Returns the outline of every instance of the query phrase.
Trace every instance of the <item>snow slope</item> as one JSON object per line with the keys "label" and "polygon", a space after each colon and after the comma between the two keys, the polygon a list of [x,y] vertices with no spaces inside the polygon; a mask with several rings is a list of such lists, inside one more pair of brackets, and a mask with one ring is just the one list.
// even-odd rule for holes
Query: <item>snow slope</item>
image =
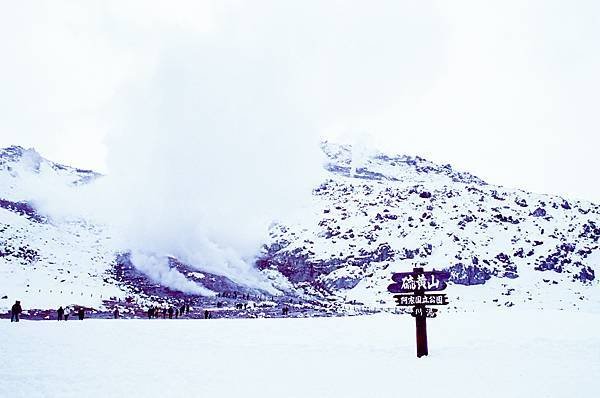
{"label": "snow slope", "polygon": [[454,286],[448,291],[458,309],[473,309],[485,303],[495,306],[530,306],[534,308],[583,308],[595,311],[600,310],[600,301],[597,274],[600,269],[600,207],[593,203],[506,189],[488,184],[470,174],[455,171],[449,165],[439,166],[420,158],[376,154],[357,164],[349,146],[323,144],[329,160],[325,167],[330,171],[330,178],[315,190],[315,206],[313,215],[293,224],[284,224],[273,229],[271,245],[261,266],[279,270],[296,283],[309,282],[326,294],[333,295],[347,303],[360,302],[372,306],[391,306],[393,297],[386,290],[392,272],[410,271],[414,266],[450,270]]}
{"label": "snow slope", "polygon": [[55,186],[85,184],[99,177],[97,173],[57,164],[44,159],[32,149],[28,150],[18,147],[10,147],[0,150],[0,279],[0,309],[7,310],[17,297],[30,308],[57,308],[61,305],[78,305],[101,308],[103,300],[113,297],[123,298],[124,294],[107,272],[114,266],[115,253],[110,244],[110,236],[100,227],[81,220],[74,222],[53,222],[38,214],[31,200]]}
{"label": "snow slope", "polygon": [[428,322],[430,356],[419,359],[415,356],[414,323],[411,317],[382,314],[371,316],[330,318],[185,321],[181,320],[93,320],[58,322],[0,322],[0,333],[6,343],[0,346],[0,396],[5,397],[179,397],[307,397],[332,398],[413,396],[428,397],[510,397],[595,398],[600,386],[600,315],[577,312],[557,311],[531,312],[514,309],[511,311],[483,311],[476,313],[446,314]]}
{"label": "snow slope", "polygon": [[[329,161],[324,165],[329,177],[315,191],[307,215],[300,219],[284,219],[270,229],[271,236],[256,264],[287,297],[330,301],[338,313],[355,313],[367,306],[375,310],[393,307],[393,297],[386,290],[392,272],[411,270],[415,266],[450,270],[453,283],[447,291],[453,310],[472,311],[483,306],[564,309],[600,310],[598,272],[600,268],[600,207],[593,203],[506,189],[488,184],[475,176],[414,157],[379,154],[358,158],[349,146],[326,143],[322,147]],[[7,310],[17,296],[30,308],[55,308],[59,305],[75,304],[102,310],[107,304],[128,298],[143,304],[181,295],[155,283],[142,273],[132,269],[126,258],[116,253],[106,228],[81,220],[69,222],[47,220],[36,212],[33,199],[60,184],[76,186],[94,181],[99,175],[93,172],[57,164],[43,158],[33,150],[11,147],[0,151],[0,310]],[[187,278],[213,291],[247,295],[261,293],[235,283],[222,276],[207,273],[173,259],[172,264]]]}

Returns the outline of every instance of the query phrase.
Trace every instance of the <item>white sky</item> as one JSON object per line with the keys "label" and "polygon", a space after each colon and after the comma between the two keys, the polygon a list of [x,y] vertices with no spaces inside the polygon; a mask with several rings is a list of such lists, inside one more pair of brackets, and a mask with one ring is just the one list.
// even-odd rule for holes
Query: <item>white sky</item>
{"label": "white sky", "polygon": [[[110,157],[119,131],[145,127],[148,107],[131,105],[131,91],[138,102],[144,100],[138,92],[153,97],[178,98],[177,88],[165,93],[165,87],[182,87],[195,93],[194,106],[210,105],[210,109],[235,121],[238,107],[244,107],[240,136],[263,125],[279,128],[287,120],[292,129],[302,125],[306,135],[351,142],[365,142],[384,151],[420,155],[440,163],[449,163],[495,184],[600,201],[597,153],[600,142],[600,77],[600,3],[593,1],[450,1],[327,1],[276,1],[150,2],[146,1],[48,2],[0,2],[0,147],[15,144],[35,148],[47,158],[80,167],[111,172]],[[203,124],[198,134],[211,141],[210,124]],[[276,124],[268,120],[270,107],[279,119]],[[186,120],[177,120],[174,129],[186,125]],[[144,130],[134,136],[144,138]]]}

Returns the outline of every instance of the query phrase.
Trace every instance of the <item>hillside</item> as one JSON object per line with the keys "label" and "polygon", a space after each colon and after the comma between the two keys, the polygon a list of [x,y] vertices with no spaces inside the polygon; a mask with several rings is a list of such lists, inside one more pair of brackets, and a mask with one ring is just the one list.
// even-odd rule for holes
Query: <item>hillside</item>
{"label": "hillside", "polygon": [[273,241],[263,266],[277,269],[296,284],[308,282],[327,294],[333,294],[348,302],[361,302],[372,306],[393,304],[391,296],[386,290],[391,272],[408,271],[417,265],[450,271],[455,285],[447,292],[454,297],[453,303],[461,308],[473,308],[485,303],[495,306],[532,305],[536,307],[600,309],[596,275],[600,268],[600,206],[585,201],[569,201],[557,196],[540,195],[493,186],[470,174],[456,171],[449,165],[439,166],[418,157],[374,155],[353,169],[351,147],[326,144],[323,149],[328,154],[330,178],[314,191],[315,207],[314,218],[296,225],[282,225],[272,230]]}
{"label": "hillside", "polygon": [[[45,309],[67,304],[80,305],[102,311],[117,304],[138,312],[152,302],[159,305],[189,299],[199,305],[231,310],[231,316],[275,316],[283,304],[296,301],[295,310],[308,314],[315,312],[353,313],[367,306],[373,310],[393,307],[392,295],[386,291],[392,272],[411,270],[413,266],[450,270],[453,282],[448,291],[453,310],[471,310],[484,306],[598,310],[600,306],[597,274],[600,270],[600,206],[591,203],[510,190],[489,184],[470,174],[454,170],[450,165],[440,166],[418,157],[376,154],[354,162],[351,147],[324,143],[328,179],[315,189],[309,215],[299,220],[290,218],[273,225],[264,252],[259,254],[256,264],[283,295],[273,297],[259,289],[240,285],[221,275],[205,272],[196,264],[184,264],[173,258],[170,266],[190,281],[214,293],[217,297],[186,295],[158,283],[145,273],[132,266],[127,253],[117,252],[108,227],[93,224],[85,220],[56,221],[39,214],[35,207],[35,198],[55,184],[81,185],[94,182],[100,174],[53,163],[31,150],[15,147],[0,149],[0,286],[0,309],[6,310],[17,296],[30,308]],[[270,302],[259,312],[236,310],[233,306],[241,302],[257,304]]]}

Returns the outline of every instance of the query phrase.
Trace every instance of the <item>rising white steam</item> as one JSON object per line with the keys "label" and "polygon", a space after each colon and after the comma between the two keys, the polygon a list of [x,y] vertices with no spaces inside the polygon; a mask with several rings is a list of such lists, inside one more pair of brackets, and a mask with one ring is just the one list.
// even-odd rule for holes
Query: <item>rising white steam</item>
{"label": "rising white steam", "polygon": [[319,184],[322,175],[320,147],[316,132],[287,96],[285,66],[264,54],[247,54],[243,45],[232,39],[227,45],[216,48],[209,43],[179,42],[162,47],[153,73],[141,82],[128,86],[107,112],[112,120],[108,143],[108,175],[85,187],[58,193],[56,186],[46,188],[47,197],[36,202],[52,216],[82,214],[112,228],[118,250],[131,250],[133,264],[154,279],[170,287],[189,292],[208,293],[187,280],[182,274],[168,268],[167,256],[173,256],[195,268],[225,276],[238,283],[278,293],[255,268],[254,263],[268,237],[268,226],[275,220],[307,205],[313,188]]}
{"label": "rising white steam", "polygon": [[[65,191],[57,184],[46,187],[38,205],[54,217],[82,215],[111,227],[117,250],[132,250],[134,263],[152,277],[172,286],[180,277],[164,271],[166,256],[173,256],[193,267],[230,277],[233,281],[275,292],[252,264],[266,239],[269,224],[309,203],[312,189],[320,183],[322,175],[319,136],[329,130],[355,130],[355,120],[386,107],[401,91],[432,79],[414,77],[437,67],[444,36],[437,27],[440,21],[431,5],[387,0],[376,4],[361,2],[247,2],[231,1],[179,2],[172,4],[120,1],[76,8],[66,3],[36,13],[34,9],[22,8],[22,15],[33,15],[43,23],[32,23],[32,47],[21,50],[20,44],[10,48],[8,60],[19,59],[18,63],[8,63],[8,93],[19,92],[5,103],[17,107],[4,120],[21,131],[31,131],[36,143],[47,135],[52,142],[60,138],[61,149],[99,142],[85,138],[102,136],[107,156],[107,176],[86,187]],[[12,83],[23,65],[37,65],[43,72],[25,76],[14,87]],[[11,35],[19,30],[20,13],[4,20]],[[32,115],[21,109],[45,109]]]}
{"label": "rising white steam", "polygon": [[131,254],[131,260],[139,270],[143,272],[154,281],[179,291],[186,293],[196,294],[204,296],[213,296],[216,294],[208,289],[202,287],[186,278],[186,277],[175,269],[169,266],[168,258],[145,254],[134,250]]}

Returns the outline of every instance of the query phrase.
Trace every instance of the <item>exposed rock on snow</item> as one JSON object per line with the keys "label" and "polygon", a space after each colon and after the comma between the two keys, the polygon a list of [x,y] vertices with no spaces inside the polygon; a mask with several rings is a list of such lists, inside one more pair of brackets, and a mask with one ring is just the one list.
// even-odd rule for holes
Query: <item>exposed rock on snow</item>
{"label": "exposed rock on snow", "polygon": [[[459,309],[484,303],[496,306],[523,305],[540,307],[600,309],[597,273],[600,268],[600,207],[593,203],[506,189],[491,185],[468,173],[456,171],[449,165],[440,166],[419,157],[374,154],[357,164],[350,147],[325,143],[322,148],[328,158],[325,168],[330,176],[315,189],[309,214],[301,220],[283,219],[271,228],[269,241],[256,261],[257,268],[288,297],[312,297],[340,302],[361,302],[371,306],[390,307],[394,302],[387,290],[391,273],[410,270],[416,265],[451,272],[453,285],[448,289],[454,307]],[[11,146],[0,151],[0,278],[1,308],[7,309],[14,297],[20,297],[29,307],[48,308],[74,303],[101,309],[108,298],[112,301],[130,297],[181,297],[180,293],[158,285],[118,255],[107,229],[82,220],[70,222],[51,222],[37,212],[32,202],[31,183],[26,189],[24,180],[76,186],[93,182],[100,174],[53,163],[33,151]],[[222,276],[206,272],[195,263],[193,268],[172,258],[170,264],[185,278],[217,294],[235,291],[241,295],[262,294]],[[512,300],[501,300],[508,288]]]}

